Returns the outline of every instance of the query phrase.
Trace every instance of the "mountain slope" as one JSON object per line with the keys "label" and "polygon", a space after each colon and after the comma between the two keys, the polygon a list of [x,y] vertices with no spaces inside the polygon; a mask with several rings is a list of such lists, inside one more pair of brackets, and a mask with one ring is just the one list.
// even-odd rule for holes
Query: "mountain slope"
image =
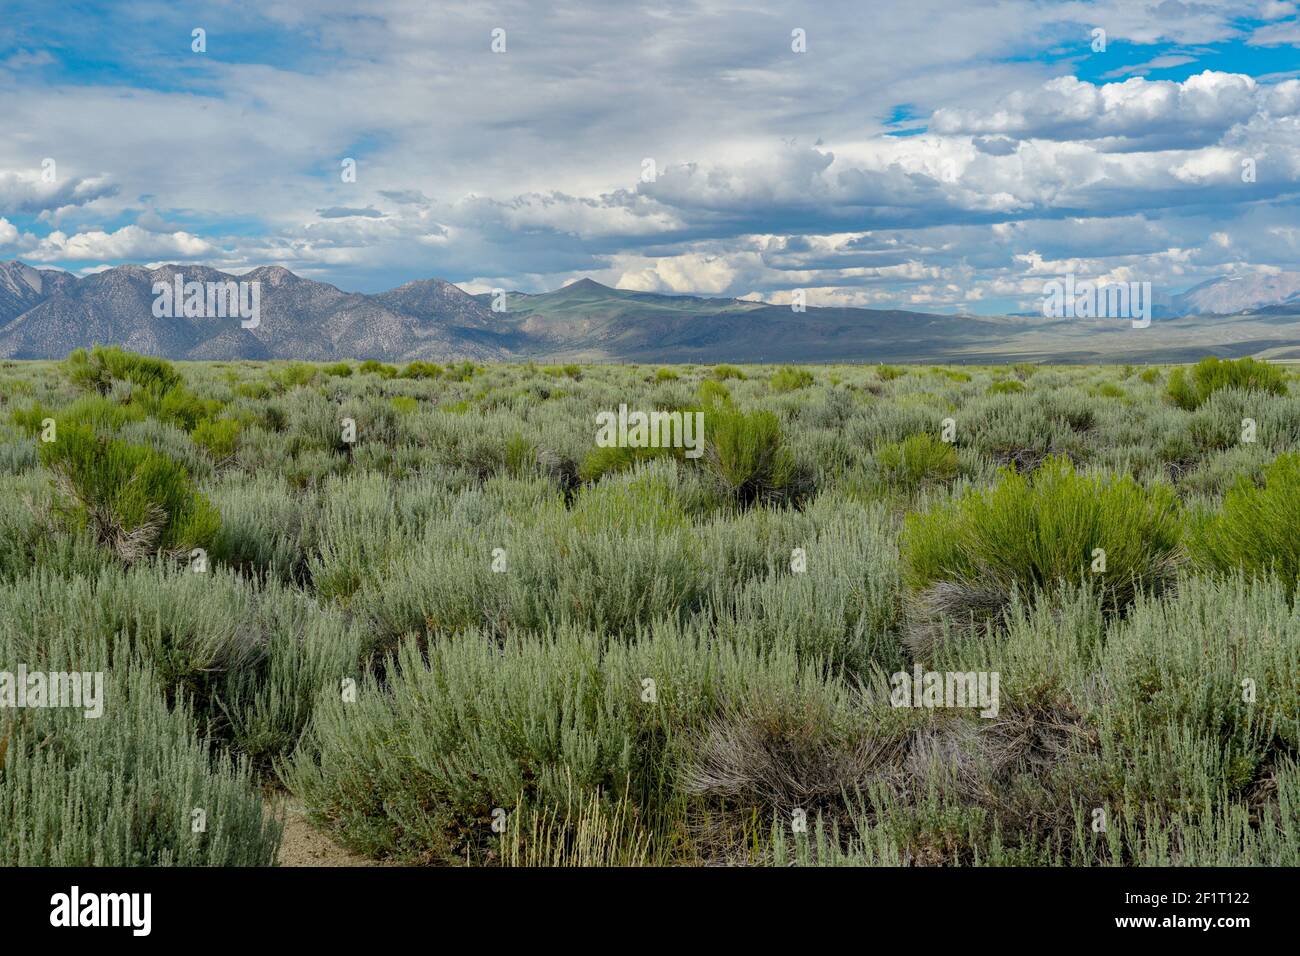
{"label": "mountain slope", "polygon": [[510,301],[502,321],[518,329],[532,348],[552,359],[695,362],[738,361],[870,361],[932,353],[937,342],[953,345],[988,338],[999,330],[981,319],[900,311],[841,308],[812,308],[798,314],[787,307],[745,300],[676,296],[611,289],[587,279],[552,292]]}
{"label": "mountain slope", "polygon": [[[270,265],[238,277],[201,266],[117,267],[83,278],[11,262],[0,264],[0,358],[60,358],[73,348],[102,343],[175,359],[326,360],[375,358],[386,361],[538,360],[644,362],[843,362],[1184,361],[1207,354],[1300,357],[1300,272],[1212,281],[1167,301],[1175,315],[1140,331],[1123,320],[1045,320],[1040,317],[976,317],[851,308],[810,308],[804,312],[756,301],[615,290],[587,278],[546,294],[507,293],[504,312],[492,312],[492,295],[471,295],[440,279],[419,280],[376,295],[353,294]],[[178,272],[188,281],[260,283],[260,325],[244,330],[238,318],[154,318],[154,282],[172,283]],[[1235,308],[1227,315],[1177,315],[1182,308]]]}
{"label": "mountain slope", "polygon": [[[239,277],[198,266],[171,265],[149,270],[136,266],[117,267],[85,278],[46,282],[51,291],[0,328],[0,358],[59,358],[73,348],[112,343],[142,353],[182,359],[266,359],[331,360],[339,357],[378,358],[391,361],[476,359],[484,361],[506,357],[501,347],[461,337],[436,314],[420,318],[388,307],[376,297],[343,292],[330,284],[304,279],[281,267],[262,267]],[[244,330],[238,318],[156,318],[152,313],[155,282],[173,283],[176,273],[196,282],[256,281],[260,283],[260,325]],[[31,277],[11,268],[19,293]]]}
{"label": "mountain slope", "polygon": [[456,286],[439,279],[416,280],[372,297],[389,308],[425,321],[437,321],[462,328],[493,329],[493,314],[489,308]]}
{"label": "mountain slope", "polygon": [[17,261],[0,262],[0,325],[8,322],[39,303],[70,283],[75,283],[76,279],[67,273],[54,270],[38,270]]}
{"label": "mountain slope", "polygon": [[1172,305],[1177,315],[1228,315],[1268,308],[1300,301],[1300,272],[1280,272],[1278,273],[1223,277],[1205,282],[1173,298]]}

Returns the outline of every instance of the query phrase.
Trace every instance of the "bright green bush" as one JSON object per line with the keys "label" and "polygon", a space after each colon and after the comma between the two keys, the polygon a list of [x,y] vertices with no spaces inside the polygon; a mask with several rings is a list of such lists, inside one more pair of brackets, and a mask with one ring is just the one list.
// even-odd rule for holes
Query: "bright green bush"
{"label": "bright green bush", "polygon": [[1188,410],[1195,410],[1215,391],[1232,388],[1247,391],[1256,391],[1274,395],[1284,395],[1287,391],[1285,371],[1273,365],[1247,357],[1235,360],[1222,360],[1212,356],[1201,360],[1188,371],[1183,368],[1175,368],[1170,374],[1167,385],[1167,394],[1174,404]]}
{"label": "bright green bush", "polygon": [[468,381],[481,372],[480,368],[471,361],[465,361],[460,363],[447,365],[443,372],[444,377],[451,381],[458,382],[464,382]]}
{"label": "bright green bush", "polygon": [[178,384],[164,391],[150,389],[133,393],[131,403],[140,407],[150,416],[164,422],[174,424],[187,431],[193,431],[204,418],[213,418],[221,412],[221,402],[210,399],[203,399],[183,385]]}
{"label": "bright green bush", "polygon": [[400,378],[411,379],[435,379],[441,376],[443,372],[442,367],[436,364],[420,361],[414,361],[407,364],[400,373]]}
{"label": "bright green bush", "polygon": [[319,373],[318,367],[304,362],[292,362],[275,368],[272,373],[272,377],[283,390],[311,384],[317,377]]}
{"label": "bright green bush", "polygon": [[950,443],[944,443],[927,432],[909,437],[900,443],[890,443],[883,446],[876,452],[876,459],[882,481],[893,487],[914,490],[928,483],[948,481],[956,476],[958,469],[958,461],[955,447]]}
{"label": "bright green bush", "polygon": [[1008,379],[993,383],[988,390],[988,394],[1013,394],[1025,391],[1025,385],[1018,380],[1012,379]]}
{"label": "bright green bush", "polygon": [[801,389],[813,384],[814,378],[811,372],[806,369],[786,366],[774,373],[770,380],[770,387],[774,392],[783,393]]}
{"label": "bright green bush", "polygon": [[580,380],[582,376],[582,372],[581,367],[575,364],[568,364],[561,366],[544,366],[541,370],[545,375],[556,378],[566,377],[573,380]]}
{"label": "bright green bush", "polygon": [[1191,536],[1190,551],[1201,566],[1220,571],[1239,569],[1251,575],[1277,574],[1289,593],[1294,593],[1300,574],[1300,454],[1288,454],[1279,457],[1265,472],[1262,488],[1244,477],[1226,494],[1220,511],[1197,523]]}
{"label": "bright green bush", "polygon": [[20,428],[29,436],[38,435],[44,427],[43,423],[48,418],[54,418],[54,411],[38,401],[29,407],[24,409],[15,408],[11,413],[11,421]]}
{"label": "bright green bush", "polygon": [[235,393],[240,396],[247,398],[258,399],[264,399],[270,396],[271,390],[267,383],[262,381],[253,381],[249,382],[240,382],[235,385]]}
{"label": "bright green bush", "polygon": [[27,409],[15,409],[12,416],[14,422],[32,436],[38,436],[44,429],[43,423],[46,418],[54,419],[56,436],[58,428],[68,425],[87,425],[99,432],[113,432],[130,422],[141,420],[146,414],[139,405],[132,404],[124,405],[96,394],[83,396],[57,410],[43,406],[40,402]]}
{"label": "bright green bush", "polygon": [[113,380],[127,381],[143,389],[163,393],[180,384],[182,378],[169,361],[127,352],[117,346],[107,347],[96,345],[88,354],[85,349],[74,349],[63,363],[63,369],[73,384],[107,395]]}
{"label": "bright green bush", "polygon": [[649,460],[669,453],[670,449],[654,448],[638,448],[622,446],[598,447],[591,448],[578,467],[578,477],[585,482],[596,482],[604,475],[627,471],[639,462]]}
{"label": "bright green bush", "polygon": [[398,374],[398,370],[393,366],[371,359],[361,362],[357,370],[361,374],[374,374],[384,379],[389,379],[394,377]]}
{"label": "bright green bush", "polygon": [[202,447],[215,459],[219,461],[233,456],[241,428],[239,422],[229,419],[210,420],[205,418],[199,422],[191,433],[192,440]]}
{"label": "bright green bush", "polygon": [[697,392],[701,405],[709,410],[734,408],[734,402],[728,387],[719,381],[707,379],[700,383]]}
{"label": "bright green bush", "polygon": [[1097,585],[1110,609],[1124,608],[1144,588],[1159,590],[1171,583],[1180,556],[1181,518],[1178,502],[1168,485],[1144,488],[1128,477],[1081,475],[1067,459],[1049,458],[1030,479],[1007,470],[992,489],[974,492],[907,518],[900,543],[907,583],[916,599],[918,648],[934,636],[930,629],[944,617],[959,625],[973,613],[987,621],[995,620],[1015,592],[1030,596],[1061,583]]}
{"label": "bright green bush", "polygon": [[194,548],[210,546],[219,528],[220,517],[204,496],[196,492],[184,468],[152,450],[96,435],[88,426],[74,425],[59,429],[57,441],[41,445],[41,462],[59,477],[69,515],[90,528],[98,541],[129,563],[160,550],[178,555]]}
{"label": "bright green bush", "polygon": [[746,380],[747,376],[741,369],[733,365],[721,364],[713,367],[710,373],[712,378],[718,381],[725,381],[731,379],[742,380]]}
{"label": "bright green bush", "polygon": [[795,460],[785,444],[779,420],[771,412],[746,413],[716,408],[705,413],[705,451],[702,459],[709,474],[723,493],[743,504],[778,502],[792,496],[798,476]]}
{"label": "bright green bush", "polygon": [[403,415],[409,415],[418,411],[420,406],[418,399],[408,396],[393,396],[390,400],[392,407],[398,412]]}

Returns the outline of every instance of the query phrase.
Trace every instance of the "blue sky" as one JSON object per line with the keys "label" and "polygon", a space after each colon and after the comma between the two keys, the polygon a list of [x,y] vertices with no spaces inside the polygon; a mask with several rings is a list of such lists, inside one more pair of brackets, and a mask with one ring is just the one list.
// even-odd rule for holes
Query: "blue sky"
{"label": "blue sky", "polygon": [[[552,289],[583,275],[626,288],[784,300],[802,288],[810,303],[988,313],[1032,309],[1046,281],[1067,273],[1100,280],[1149,281],[1166,296],[1216,276],[1300,269],[1300,24],[1295,3],[1269,0],[960,3],[930,0],[860,2],[626,4],[275,0],[264,3],[60,3],[8,0],[0,28],[0,257],[83,274],[122,263],[200,262],[236,272],[271,263],[360,292],[436,275],[472,288]],[[206,30],[206,51],[192,50],[192,31]],[[341,176],[344,159],[356,160],[355,182]],[[492,51],[493,30],[504,30],[505,51]],[[806,51],[793,50],[793,31],[804,31]]]}

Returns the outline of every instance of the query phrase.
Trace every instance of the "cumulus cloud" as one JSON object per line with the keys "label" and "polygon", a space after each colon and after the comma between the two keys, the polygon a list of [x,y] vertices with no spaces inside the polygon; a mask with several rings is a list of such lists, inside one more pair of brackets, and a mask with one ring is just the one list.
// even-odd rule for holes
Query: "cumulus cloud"
{"label": "cumulus cloud", "polygon": [[1098,85],[1071,76],[1057,77],[1035,89],[1013,93],[1003,104],[981,109],[938,109],[932,118],[931,129],[942,134],[1000,134],[1061,141],[1109,141],[1106,148],[1135,150],[1200,146],[1215,141],[1234,126],[1247,121],[1261,109],[1270,94],[1248,75],[1206,71],[1180,83],[1135,77],[1123,82]]}
{"label": "cumulus cloud", "polygon": [[[81,34],[47,20],[11,51],[0,46],[0,90],[12,129],[32,132],[0,141],[0,239],[8,254],[90,270],[111,262],[197,258],[234,271],[273,261],[346,287],[372,291],[428,274],[534,291],[589,273],[631,289],[781,296],[798,285],[828,301],[961,308],[1017,294],[1035,270],[1069,262],[1103,273],[1132,268],[1174,284],[1295,257],[1294,208],[1300,185],[1300,81],[1273,82],[1243,72],[1187,70],[1229,43],[1281,47],[1295,28],[1294,3],[1236,1],[1103,0],[1086,6],[1011,0],[994,5],[882,0],[867,19],[852,0],[830,0],[798,12],[809,52],[791,51],[789,5],[759,0],[742,10],[706,1],[672,10],[578,3],[555,8],[507,0],[492,10],[376,0],[361,19],[347,0],[304,0],[230,10],[228,29],[277,53],[233,59],[180,56],[151,35],[113,53],[113,82],[95,83],[61,72],[77,55]],[[182,12],[151,6],[160,37],[189,30]],[[130,2],[104,9],[100,34],[117,31],[139,11]],[[1104,23],[1114,53],[1092,57],[1087,28]],[[485,32],[500,21],[509,29],[509,53],[492,55]],[[40,153],[57,155],[60,177],[48,184],[39,175]],[[344,157],[357,159],[355,181],[338,175]],[[898,115],[916,135],[896,136]]]}
{"label": "cumulus cloud", "polygon": [[52,156],[42,160],[43,165],[30,170],[0,169],[0,211],[8,215],[50,213],[71,207],[79,207],[117,194],[117,188],[106,175],[59,177],[58,162]]}
{"label": "cumulus cloud", "polygon": [[55,231],[44,237],[24,256],[35,261],[49,262],[89,260],[136,260],[149,257],[172,256],[183,259],[192,259],[216,253],[217,249],[210,242],[186,232],[177,232],[166,234],[149,232],[135,225],[129,225],[112,232],[95,230],[68,235],[60,231]]}

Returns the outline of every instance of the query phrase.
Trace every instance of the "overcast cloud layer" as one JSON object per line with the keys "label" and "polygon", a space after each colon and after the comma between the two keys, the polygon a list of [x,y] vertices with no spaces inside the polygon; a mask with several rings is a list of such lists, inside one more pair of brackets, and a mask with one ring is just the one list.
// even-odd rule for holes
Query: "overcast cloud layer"
{"label": "overcast cloud layer", "polygon": [[[1167,295],[1220,275],[1300,268],[1300,30],[1295,3],[1270,0],[961,3],[908,0],[847,3],[519,3],[293,0],[248,3],[70,2],[55,16],[46,2],[10,1],[0,31],[0,256],[85,273],[122,263],[201,262],[236,272],[269,263],[362,292],[438,275],[471,288],[551,289],[583,274],[622,288],[783,299],[804,288],[811,303],[995,312],[1034,309],[1046,277],[1146,280]],[[192,51],[194,29],[206,30],[206,52]],[[503,30],[505,52],[493,52],[493,30]],[[343,179],[345,159],[355,160],[355,183]]]}

